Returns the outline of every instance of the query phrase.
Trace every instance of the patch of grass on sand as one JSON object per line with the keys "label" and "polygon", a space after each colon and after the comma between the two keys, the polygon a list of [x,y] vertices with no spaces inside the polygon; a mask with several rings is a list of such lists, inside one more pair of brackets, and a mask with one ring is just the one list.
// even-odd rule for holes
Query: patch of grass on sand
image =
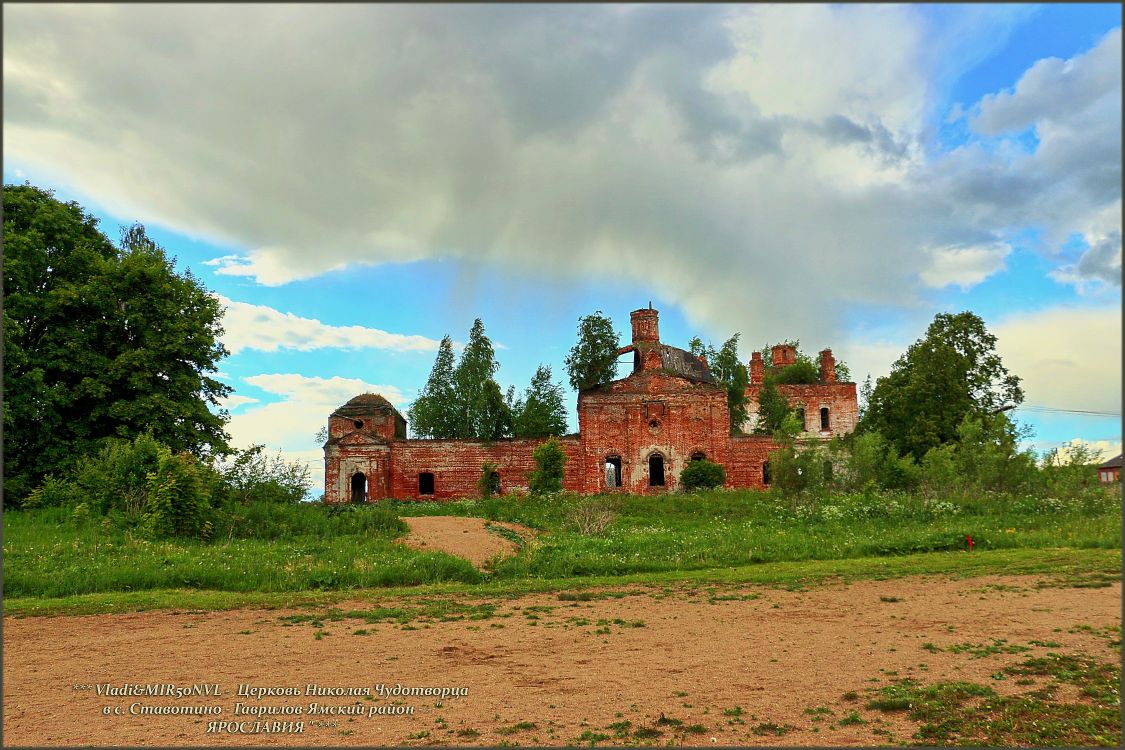
{"label": "patch of grass on sand", "polygon": [[[1121,669],[1118,665],[1102,663],[1082,654],[1062,655],[1052,653],[1044,657],[1035,657],[1001,670],[1006,675],[1050,677],[1052,682],[1041,688],[1019,695],[999,695],[991,687],[967,682],[946,682],[924,685],[913,679],[904,679],[878,689],[866,707],[871,710],[907,712],[908,718],[921,724],[913,738],[927,745],[1008,746],[1120,746],[1122,735],[1120,716]],[[1058,700],[1057,687],[1065,682],[1079,689],[1079,700]]]}

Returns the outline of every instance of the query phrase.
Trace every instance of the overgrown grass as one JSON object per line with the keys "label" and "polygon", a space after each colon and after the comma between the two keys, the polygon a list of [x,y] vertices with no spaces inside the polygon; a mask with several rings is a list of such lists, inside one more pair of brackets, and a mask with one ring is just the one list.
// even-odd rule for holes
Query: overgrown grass
{"label": "overgrown grass", "polygon": [[54,598],[33,597],[5,598],[5,614],[20,616],[109,613],[158,609],[217,610],[245,607],[284,608],[327,605],[357,597],[373,601],[400,601],[432,596],[515,597],[531,593],[557,592],[561,601],[576,601],[627,596],[629,592],[621,587],[659,587],[666,593],[673,584],[695,590],[700,584],[805,588],[827,582],[848,582],[867,579],[885,580],[904,576],[933,574],[963,578],[992,574],[1050,576],[1060,587],[1078,581],[1089,571],[1119,572],[1122,562],[1121,550],[1055,548],[1038,550],[1003,550],[970,554],[929,553],[903,557],[791,562],[691,571],[675,571],[617,576],[598,576],[581,579],[491,579],[476,583],[445,582],[420,585],[406,590],[390,587],[361,590],[309,590],[285,592],[245,592],[187,589],[162,589],[77,595]]}
{"label": "overgrown grass", "polygon": [[[575,506],[588,499],[566,494],[544,497],[497,497],[486,501],[386,502],[373,507],[343,508],[265,504],[242,506],[225,515],[209,541],[147,540],[112,518],[76,518],[63,507],[5,512],[5,597],[69,597],[80,594],[175,589],[253,592],[329,591],[446,583],[519,589],[523,582],[543,582],[549,591],[631,575],[636,580],[746,580],[747,572],[734,572],[761,563],[824,561],[824,576],[849,569],[846,562],[938,552],[956,553],[943,563],[950,570],[971,569],[984,556],[999,550],[1121,550],[1121,499],[1113,492],[1095,490],[1065,501],[1049,498],[986,496],[937,501],[907,494],[829,495],[815,503],[793,503],[770,492],[723,491],[657,496],[617,496],[604,498],[615,520],[602,533],[579,534],[568,520]],[[466,560],[435,552],[418,552],[393,542],[406,528],[399,515],[466,515],[520,523],[542,531],[513,557],[499,561],[490,574],[475,570]],[[965,535],[972,535],[976,551],[965,552]]]}
{"label": "overgrown grass", "polygon": [[580,534],[567,526],[570,510],[584,499],[568,495],[545,498],[502,497],[483,501],[396,503],[396,510],[403,515],[470,515],[522,523],[548,532],[524,550],[494,567],[495,575],[502,578],[537,577],[556,578],[725,567],[764,562],[820,559],[825,560],[963,550],[970,534],[976,550],[1054,547],[1121,548],[1121,507],[1117,495],[1097,489],[1065,502],[1051,498],[1018,498],[994,496],[937,501],[902,493],[827,496],[815,505],[797,504],[770,492],[724,491],[651,497],[625,496],[611,499],[617,515],[610,527],[600,534]]}
{"label": "overgrown grass", "polygon": [[243,539],[233,534],[205,542],[194,540],[149,540],[104,519],[73,520],[61,507],[4,513],[5,597],[57,597],[88,593],[190,588],[240,592],[272,592],[413,585],[438,581],[478,582],[482,576],[468,561],[438,552],[420,553],[392,542],[406,527],[399,518],[377,507],[341,513],[323,507],[249,506],[243,519],[234,518],[235,528],[245,525]]}

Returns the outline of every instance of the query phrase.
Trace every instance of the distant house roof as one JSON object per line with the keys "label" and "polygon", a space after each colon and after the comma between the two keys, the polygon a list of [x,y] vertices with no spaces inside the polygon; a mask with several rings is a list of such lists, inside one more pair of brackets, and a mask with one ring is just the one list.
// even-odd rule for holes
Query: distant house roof
{"label": "distant house roof", "polygon": [[348,417],[359,416],[377,411],[384,411],[389,410],[396,413],[398,412],[387,399],[380,395],[373,393],[365,393],[355,397],[334,411],[333,415]]}
{"label": "distant house roof", "polygon": [[1110,459],[1098,467],[1099,469],[1120,468],[1123,466],[1123,455],[1119,454],[1118,456]]}

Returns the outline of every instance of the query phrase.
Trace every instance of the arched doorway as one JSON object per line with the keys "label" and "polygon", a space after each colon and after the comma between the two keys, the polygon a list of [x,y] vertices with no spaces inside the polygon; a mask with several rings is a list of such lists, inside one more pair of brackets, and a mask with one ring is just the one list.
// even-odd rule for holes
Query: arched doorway
{"label": "arched doorway", "polygon": [[620,456],[614,455],[606,456],[604,470],[605,485],[607,489],[617,488],[622,486],[622,465]]}
{"label": "arched doorway", "polygon": [[665,473],[664,458],[660,453],[655,453],[649,457],[649,485],[655,487],[661,487],[665,486]]}
{"label": "arched doorway", "polygon": [[365,475],[361,472],[357,472],[351,479],[351,502],[356,503],[362,503],[367,501],[367,480]]}

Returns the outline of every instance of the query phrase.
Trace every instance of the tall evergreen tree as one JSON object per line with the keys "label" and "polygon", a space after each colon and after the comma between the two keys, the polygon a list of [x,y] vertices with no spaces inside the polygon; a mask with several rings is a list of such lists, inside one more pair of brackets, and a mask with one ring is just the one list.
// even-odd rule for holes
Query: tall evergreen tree
{"label": "tall evergreen tree", "polygon": [[474,437],[487,441],[510,437],[513,435],[513,413],[498,384],[495,380],[490,378],[486,381],[478,417],[478,431]]}
{"label": "tall evergreen tree", "polygon": [[454,385],[454,357],[451,338],[447,335],[441,340],[435,362],[426,384],[408,412],[411,431],[416,437],[442,439],[458,437],[456,421],[456,393]]}
{"label": "tall evergreen tree", "polygon": [[561,383],[553,383],[550,366],[539,365],[522,400],[517,402],[518,407],[515,413],[515,437],[545,437],[564,434],[567,429],[567,413],[564,401],[563,387]]}
{"label": "tall evergreen tree", "polygon": [[[499,365],[495,359],[493,344],[485,334],[482,320],[478,317],[471,328],[467,342],[453,375],[453,381],[456,393],[454,414],[456,422],[456,438],[484,438],[494,433],[497,404],[489,382],[495,383],[493,377]],[[499,394],[499,385],[494,390]]]}

